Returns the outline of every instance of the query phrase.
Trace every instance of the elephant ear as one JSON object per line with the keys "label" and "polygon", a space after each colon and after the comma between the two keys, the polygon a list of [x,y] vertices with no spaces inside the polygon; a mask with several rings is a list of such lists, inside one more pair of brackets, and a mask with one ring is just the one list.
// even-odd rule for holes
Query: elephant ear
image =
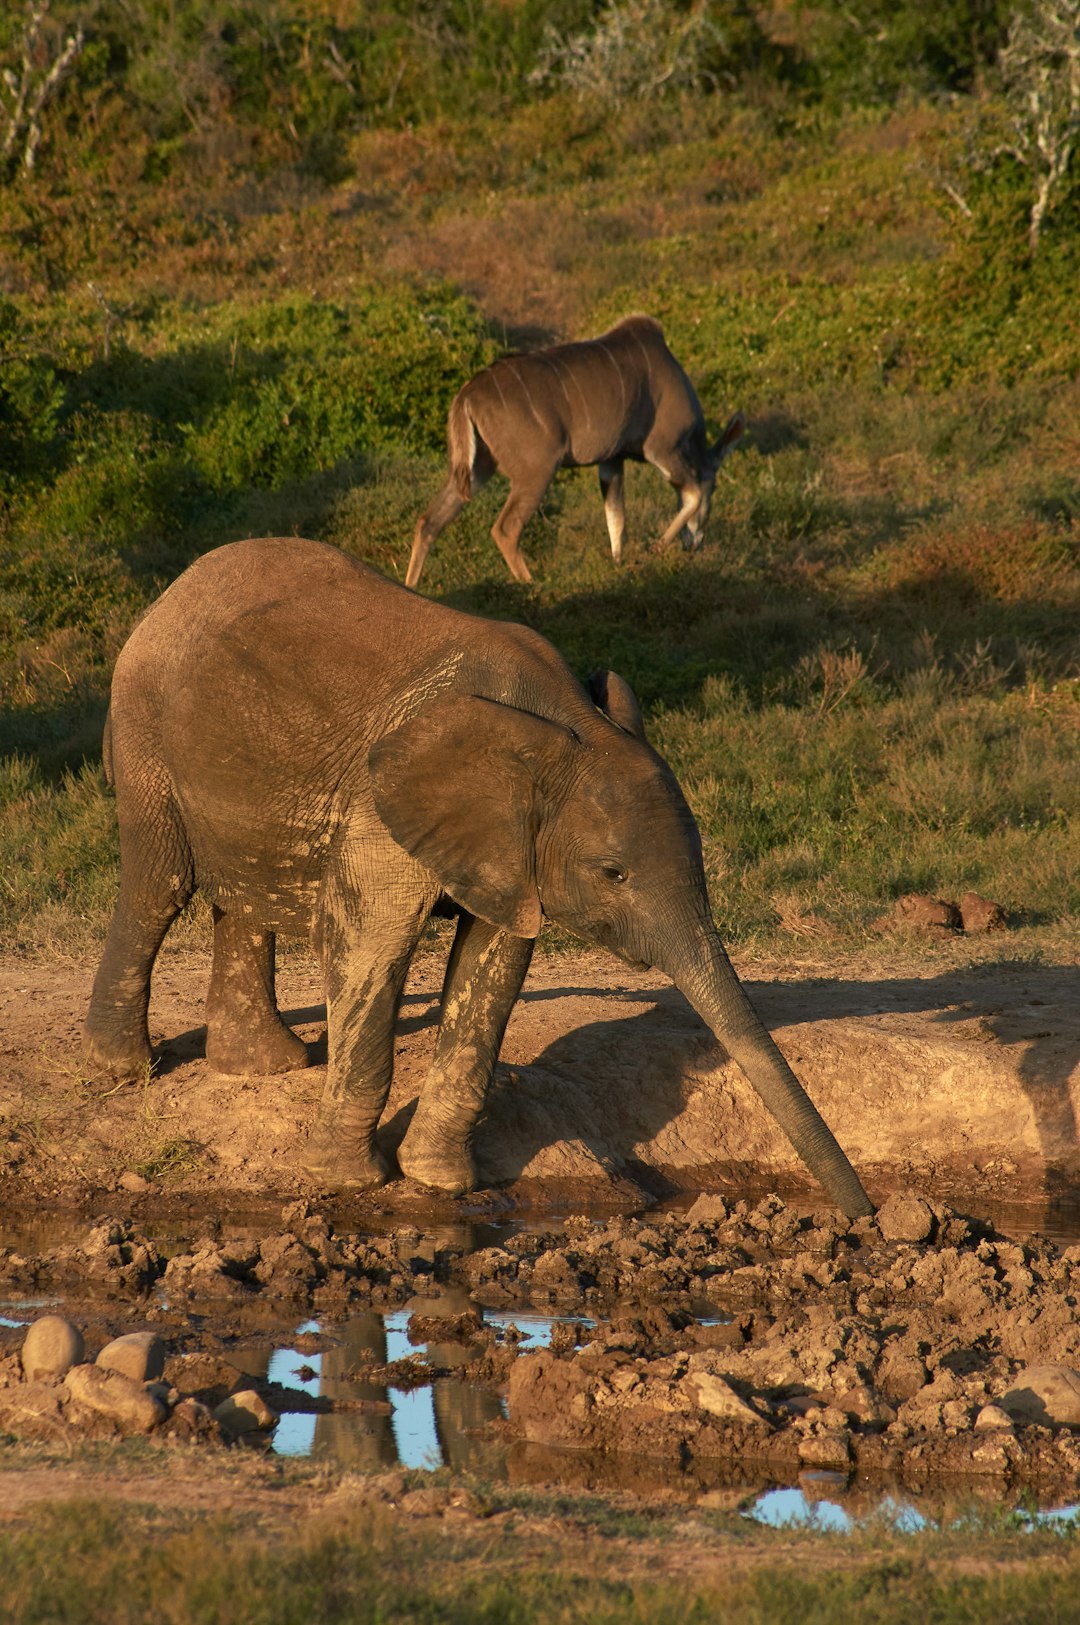
{"label": "elephant ear", "polygon": [[644,743],[646,738],[642,714],[634,692],[628,683],[615,672],[598,668],[588,678],[587,687],[594,704],[622,729]]}
{"label": "elephant ear", "polygon": [[537,935],[542,915],[535,870],[535,842],[543,805],[537,775],[545,759],[572,744],[570,734],[558,725],[512,707],[475,696],[459,695],[433,702],[371,747],[368,758],[376,810],[395,841],[428,868],[451,898],[470,913],[524,938]]}

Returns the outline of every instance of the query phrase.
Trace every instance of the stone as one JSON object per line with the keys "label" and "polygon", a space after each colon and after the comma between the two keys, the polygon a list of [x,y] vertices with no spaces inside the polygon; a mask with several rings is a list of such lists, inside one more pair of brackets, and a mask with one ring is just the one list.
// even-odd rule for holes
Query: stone
{"label": "stone", "polygon": [[152,1188],[151,1182],[134,1170],[130,1169],[124,1171],[120,1176],[116,1184],[119,1189],[132,1194],[139,1194],[147,1192]]}
{"label": "stone", "polygon": [[82,1361],[84,1353],[84,1341],[81,1331],[71,1321],[60,1315],[46,1315],[35,1321],[29,1329],[23,1342],[21,1356],[23,1372],[27,1381],[62,1379],[71,1368]]}
{"label": "stone", "polygon": [[723,1196],[711,1193],[701,1193],[684,1216],[688,1226],[704,1222],[724,1222],[729,1216],[731,1209]]}
{"label": "stone", "polygon": [[220,1439],[222,1431],[221,1426],[214,1417],[211,1408],[192,1396],[179,1399],[171,1412],[171,1427],[181,1436],[186,1438],[199,1437],[214,1439]]}
{"label": "stone", "polygon": [[847,1466],[851,1460],[851,1438],[847,1429],[831,1429],[803,1436],[799,1441],[798,1450],[800,1463],[806,1466]]}
{"label": "stone", "polygon": [[876,1217],[879,1230],[885,1242],[922,1242],[931,1238],[936,1223],[934,1214],[930,1206],[925,1200],[910,1192],[898,1192],[887,1199],[878,1210]]}
{"label": "stone", "polygon": [[146,1331],[125,1334],[106,1344],[97,1355],[95,1364],[100,1368],[122,1373],[138,1383],[153,1382],[161,1377],[164,1370],[166,1350],[163,1341],[153,1333]]}
{"label": "stone", "polygon": [[167,1410],[141,1383],[121,1372],[105,1369],[95,1365],[82,1364],[72,1367],[65,1379],[65,1386],[74,1404],[104,1416],[117,1425],[124,1435],[150,1433],[167,1418]]}
{"label": "stone", "polygon": [[1012,1430],[1012,1419],[1001,1406],[994,1404],[987,1404],[979,1410],[974,1423],[974,1430],[979,1431],[988,1431],[1000,1429]]}
{"label": "stone", "polygon": [[964,933],[972,934],[1004,929],[1007,924],[1006,911],[1002,905],[985,898],[973,892],[968,892],[961,898],[960,911]]}
{"label": "stone", "polygon": [[1019,1375],[1014,1385],[1000,1400],[1000,1406],[1013,1420],[1052,1426],[1080,1426],[1080,1372],[1061,1363],[1026,1367]]}
{"label": "stone", "polygon": [[961,929],[961,913],[956,904],[921,893],[905,894],[897,900],[891,914],[876,922],[879,928],[897,926],[939,934],[951,933]]}
{"label": "stone", "polygon": [[704,1371],[692,1371],[682,1378],[680,1386],[683,1392],[696,1407],[718,1417],[752,1423],[759,1426],[766,1425],[765,1420],[741,1398],[723,1377]]}
{"label": "stone", "polygon": [[237,1436],[251,1432],[270,1429],[278,1422],[278,1416],[255,1390],[243,1390],[228,1397],[214,1409],[213,1415],[226,1431]]}

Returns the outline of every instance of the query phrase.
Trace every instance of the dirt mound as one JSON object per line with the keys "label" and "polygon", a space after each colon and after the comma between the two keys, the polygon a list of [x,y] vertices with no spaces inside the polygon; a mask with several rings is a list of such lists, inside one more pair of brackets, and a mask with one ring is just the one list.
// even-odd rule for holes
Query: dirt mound
{"label": "dirt mound", "polygon": [[[1075,967],[986,966],[962,970],[746,983],[755,1004],[873,1194],[908,1183],[965,1201],[1002,1194],[1028,1200],[1080,1187],[1080,1028]],[[808,1188],[808,1181],[786,1138],[680,994],[656,974],[632,972],[607,955],[538,958],[512,1017],[476,1147],[482,1179],[514,1201],[638,1203],[642,1194],[759,1183]],[[0,1177],[22,1196],[77,1199],[104,1188],[251,1193],[281,1197],[304,1189],[295,1158],[313,1120],[325,1073],[325,1009],[315,973],[290,965],[281,977],[282,1008],[309,1046],[310,1069],[283,1077],[236,1079],[214,1073],[205,1062],[201,1008],[208,966],[202,955],[177,950],[161,956],[150,1019],[164,1047],[156,1076],[124,1087],[85,1084],[78,1073],[79,1035],[92,971],[11,960],[0,964],[0,1023],[5,1051],[0,1079]],[[393,1087],[380,1136],[391,1158],[406,1128],[433,1050],[442,959],[430,953],[419,958],[403,1003]]]}

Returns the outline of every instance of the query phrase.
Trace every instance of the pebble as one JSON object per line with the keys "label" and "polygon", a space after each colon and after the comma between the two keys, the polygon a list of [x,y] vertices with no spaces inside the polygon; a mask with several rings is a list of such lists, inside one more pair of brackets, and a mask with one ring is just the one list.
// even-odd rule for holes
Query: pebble
{"label": "pebble", "polygon": [[40,1318],[29,1328],[22,1346],[22,1368],[27,1381],[46,1379],[60,1380],[73,1367],[82,1361],[84,1353],[84,1341],[81,1331],[70,1321],[60,1315],[48,1315]]}
{"label": "pebble", "polygon": [[278,1414],[272,1410],[255,1390],[244,1390],[227,1397],[213,1410],[213,1417],[230,1433],[237,1436],[251,1432],[271,1429],[278,1420]]}
{"label": "pebble", "polygon": [[129,1333],[116,1338],[104,1346],[96,1357],[96,1365],[104,1369],[119,1372],[140,1383],[155,1381],[163,1375],[166,1351],[163,1342],[156,1334],[146,1331]]}

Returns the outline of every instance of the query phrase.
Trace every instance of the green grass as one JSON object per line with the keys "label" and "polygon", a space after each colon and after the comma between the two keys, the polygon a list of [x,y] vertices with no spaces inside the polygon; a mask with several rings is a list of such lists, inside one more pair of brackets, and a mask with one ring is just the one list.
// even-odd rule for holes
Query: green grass
{"label": "green grass", "polygon": [[[359,23],[335,34],[311,21],[307,81],[291,78],[294,8],[237,6],[228,47],[156,17],[104,8],[88,63],[67,95],[88,117],[53,121],[37,175],[0,188],[0,246],[7,268],[0,318],[0,945],[89,949],[101,934],[115,883],[114,819],[95,767],[111,664],[135,616],[199,552],[242,535],[302,533],[328,540],[401,578],[417,513],[443,479],[445,410],[458,384],[507,344],[594,330],[634,307],[656,312],[717,426],[738,405],[751,417],[749,441],[723,468],[704,553],[650,553],[671,499],[652,470],[629,471],[629,562],[611,566],[593,470],[561,475],[523,538],[537,587],[510,583],[487,531],[503,497],[497,482],[471,504],[430,555],[423,588],[446,602],[538,627],[581,672],[606,663],[630,679],[699,816],[718,918],[736,947],[786,951],[807,935],[854,947],[903,890],[982,891],[1005,903],[1029,946],[1065,941],[1080,912],[1076,790],[1080,725],[1080,350],[1072,293],[1080,279],[1080,209],[1066,189],[1034,259],[1027,253],[1024,179],[1006,165],[971,177],[964,216],[937,181],[961,161],[972,84],[996,48],[1005,13],[983,7],[973,32],[958,0],[931,27],[918,7],[897,12],[892,65],[845,50],[847,14],[825,5],[815,29],[796,8],[767,49],[752,27],[732,44],[730,92],[628,97],[617,107],[525,88],[549,19],[567,35],[588,25],[583,8],[435,7],[422,43],[389,0],[376,47]],[[896,98],[893,77],[905,53],[960,100]],[[368,75],[362,100],[346,90],[341,62]],[[395,92],[405,36],[413,51]]]}
{"label": "green grass", "polygon": [[[750,1558],[747,1526],[728,1518],[707,1529],[695,1518],[693,1577],[679,1572],[680,1513],[639,1528],[640,1516],[608,1517],[604,1528],[562,1520],[557,1525],[505,1514],[496,1525],[432,1531],[393,1512],[360,1508],[336,1516],[314,1514],[272,1535],[247,1516],[72,1502],[36,1510],[29,1525],[0,1532],[0,1554],[5,1576],[5,1617],[14,1625],[116,1625],[147,1619],[257,1625],[340,1619],[381,1625],[409,1621],[563,1625],[736,1619],[762,1625],[868,1620],[878,1625],[929,1619],[942,1625],[988,1619],[1020,1622],[1076,1620],[1079,1575],[1074,1539],[1058,1535],[1024,1536],[1020,1544],[1007,1528],[952,1536],[875,1537],[875,1544],[811,1533],[755,1531]],[[658,1561],[627,1557],[627,1541],[657,1553]]]}

